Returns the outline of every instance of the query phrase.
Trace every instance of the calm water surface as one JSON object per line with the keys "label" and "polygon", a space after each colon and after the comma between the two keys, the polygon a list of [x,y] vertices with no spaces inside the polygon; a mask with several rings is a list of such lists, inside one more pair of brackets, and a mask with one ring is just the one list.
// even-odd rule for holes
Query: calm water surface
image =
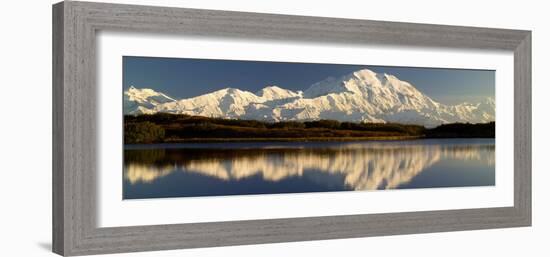
{"label": "calm water surface", "polygon": [[495,139],[427,139],[425,140],[361,142],[299,142],[277,143],[272,142],[252,143],[223,143],[152,145],[127,145],[124,151],[123,189],[124,199],[138,199],[151,198],[261,194],[369,190],[478,186],[493,186],[495,182]]}

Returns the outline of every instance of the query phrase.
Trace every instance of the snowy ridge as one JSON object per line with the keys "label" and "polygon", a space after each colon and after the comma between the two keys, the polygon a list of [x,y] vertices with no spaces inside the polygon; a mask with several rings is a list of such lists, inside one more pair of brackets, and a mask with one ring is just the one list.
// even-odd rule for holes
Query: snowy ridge
{"label": "snowy ridge", "polygon": [[162,93],[157,92],[151,89],[138,89],[133,86],[131,86],[128,90],[124,92],[124,96],[123,100],[124,104],[124,114],[149,114],[156,113],[152,110],[158,105],[176,101],[176,100]]}
{"label": "snowy ridge", "polygon": [[417,124],[431,127],[446,123],[459,122],[465,122],[476,123],[494,121],[495,117],[495,103],[493,98],[489,98],[478,104],[466,103],[455,105],[445,105],[437,102],[418,90],[411,84],[392,75],[386,74],[379,74],[367,69],[363,69],[338,78],[331,77],[319,82],[315,83],[303,92],[290,90],[275,86],[268,86],[255,93],[233,88],[228,88],[191,98],[178,100],[169,97],[164,94],[148,89],[137,89],[132,87],[125,93],[125,114],[150,114],[160,112],[227,118],[252,119],[270,121],[278,121],[332,119],[342,121],[367,122],[394,122],[408,124]]}

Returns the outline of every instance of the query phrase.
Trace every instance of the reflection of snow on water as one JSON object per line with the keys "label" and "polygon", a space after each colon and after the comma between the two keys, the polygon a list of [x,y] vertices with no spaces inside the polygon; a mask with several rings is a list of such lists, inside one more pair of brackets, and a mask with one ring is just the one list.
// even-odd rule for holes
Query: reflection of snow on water
{"label": "reflection of snow on water", "polygon": [[374,143],[351,143],[331,145],[323,147],[284,146],[279,145],[272,148],[244,149],[211,149],[197,153],[192,149],[184,149],[174,150],[181,158],[173,161],[168,157],[153,164],[149,163],[132,162],[126,163],[124,175],[126,180],[133,184],[138,183],[151,183],[157,179],[168,175],[174,172],[185,172],[198,174],[228,181],[235,181],[255,176],[260,176],[267,181],[279,181],[286,178],[303,176],[308,171],[313,170],[325,173],[343,176],[346,186],[355,190],[391,189],[408,182],[427,168],[442,160],[468,160],[480,162],[487,166],[494,167],[494,141],[489,144],[448,144],[426,143],[421,140],[402,144],[384,142]]}

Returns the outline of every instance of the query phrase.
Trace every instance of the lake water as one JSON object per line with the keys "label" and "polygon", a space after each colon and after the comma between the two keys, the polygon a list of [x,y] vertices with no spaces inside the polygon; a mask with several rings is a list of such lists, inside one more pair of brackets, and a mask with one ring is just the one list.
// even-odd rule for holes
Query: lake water
{"label": "lake water", "polygon": [[152,145],[126,145],[124,152],[123,189],[124,199],[237,195],[314,192],[380,190],[425,188],[480,186],[495,186],[495,139],[426,139],[424,140],[397,141],[343,142],[290,142],[276,143],[272,142],[236,143],[207,143]]}

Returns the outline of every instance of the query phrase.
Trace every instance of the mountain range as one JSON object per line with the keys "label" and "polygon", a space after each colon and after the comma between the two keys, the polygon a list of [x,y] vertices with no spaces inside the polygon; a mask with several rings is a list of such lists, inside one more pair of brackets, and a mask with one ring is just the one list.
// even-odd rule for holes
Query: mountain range
{"label": "mountain range", "polygon": [[418,90],[415,86],[392,75],[376,73],[366,68],[338,78],[331,77],[313,84],[304,91],[293,91],[273,85],[264,88],[255,93],[235,88],[227,88],[187,99],[176,99],[147,88],[139,89],[133,86],[124,92],[124,113],[128,115],[151,114],[160,112],[232,119],[250,119],[268,121],[306,121],[324,119],[359,122],[390,122],[423,125],[427,127],[433,127],[441,124],[457,122],[482,123],[495,120],[495,100],[490,97],[479,103],[464,103],[456,105],[446,105],[438,102]]}

